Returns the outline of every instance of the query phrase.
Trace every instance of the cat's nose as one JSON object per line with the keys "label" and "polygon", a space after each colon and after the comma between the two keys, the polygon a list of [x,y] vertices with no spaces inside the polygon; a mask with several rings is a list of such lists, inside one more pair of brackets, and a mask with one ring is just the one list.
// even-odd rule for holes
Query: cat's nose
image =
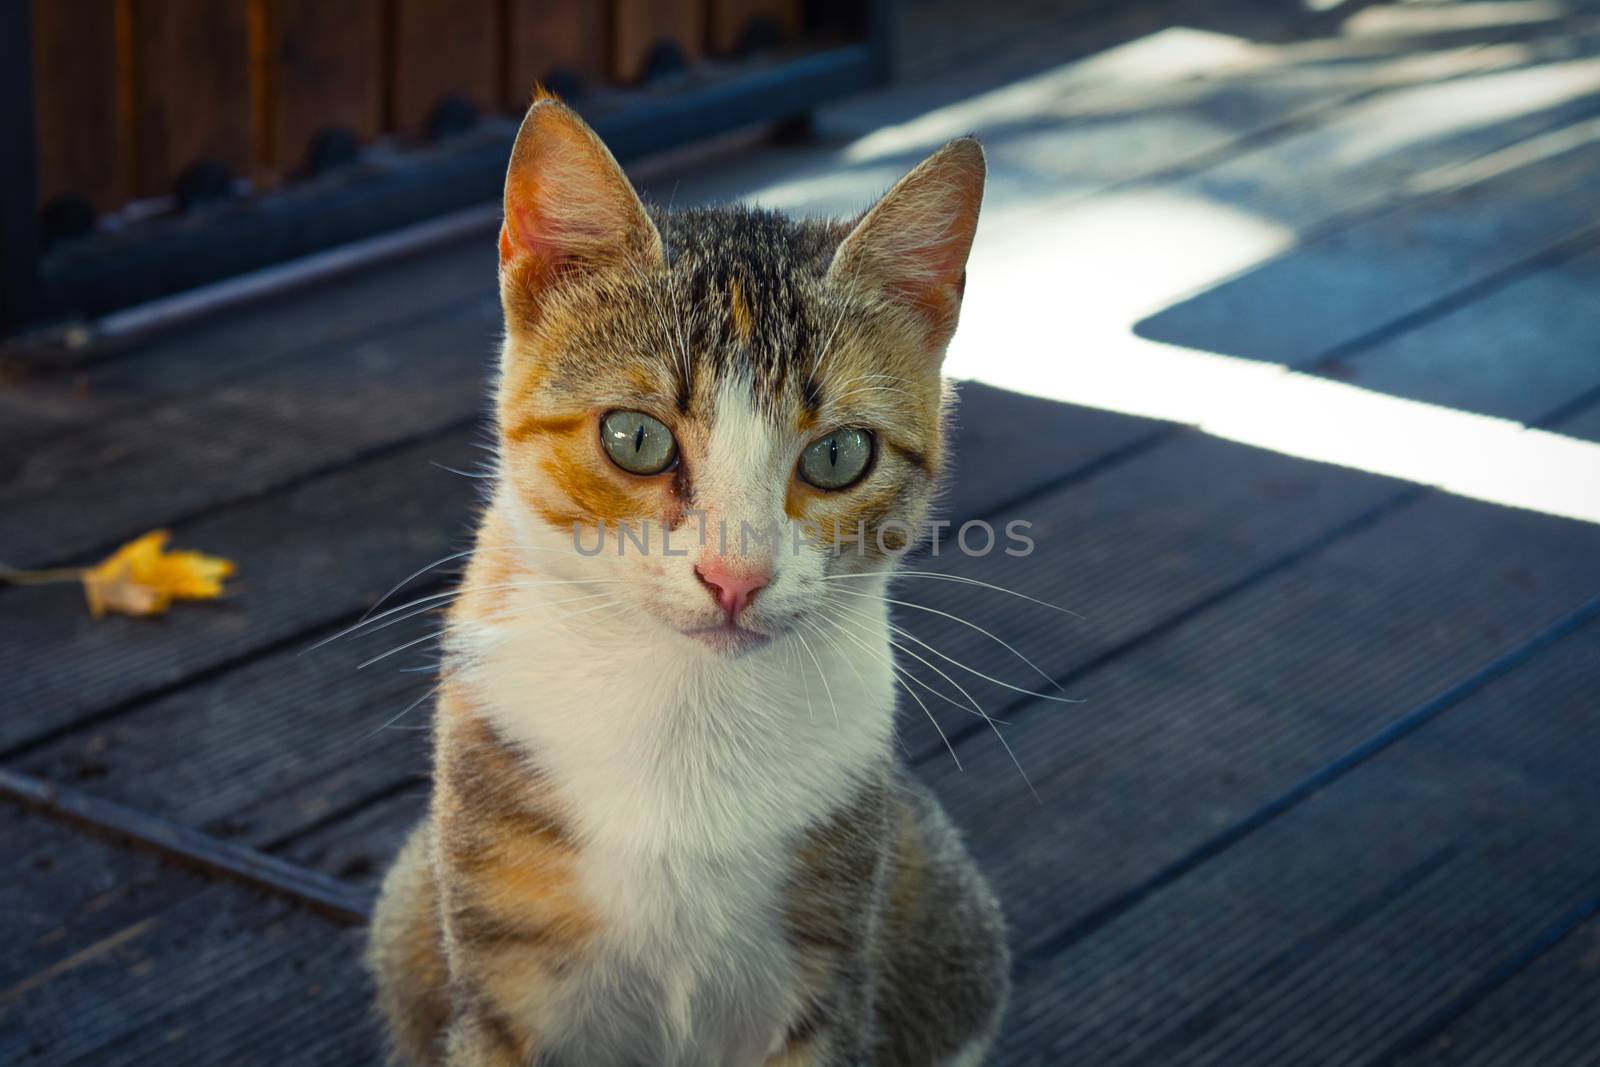
{"label": "cat's nose", "polygon": [[757,592],[771,583],[771,571],[764,568],[734,570],[728,567],[720,560],[713,560],[695,565],[695,573],[702,584],[706,586],[711,595],[728,615],[730,620],[734,619],[746,608]]}

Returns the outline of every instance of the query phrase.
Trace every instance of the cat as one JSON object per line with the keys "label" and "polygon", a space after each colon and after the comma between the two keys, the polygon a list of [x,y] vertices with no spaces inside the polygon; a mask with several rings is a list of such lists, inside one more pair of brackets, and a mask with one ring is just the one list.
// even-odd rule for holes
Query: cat
{"label": "cat", "polygon": [[[394,1063],[478,1067],[965,1067],[982,1061],[1008,999],[1009,959],[1000,907],[945,814],[895,755],[889,624],[882,596],[909,529],[920,528],[945,461],[943,354],[956,326],[986,173],[978,142],[959,138],[931,154],[855,223],[803,221],[740,206],[662,212],[646,208],[600,139],[565,104],[543,98],[528,111],[509,162],[499,254],[505,335],[496,389],[497,469],[462,588],[450,611],[436,721],[432,804],[385,879],[366,951]],[[654,542],[599,540],[625,528]]]}

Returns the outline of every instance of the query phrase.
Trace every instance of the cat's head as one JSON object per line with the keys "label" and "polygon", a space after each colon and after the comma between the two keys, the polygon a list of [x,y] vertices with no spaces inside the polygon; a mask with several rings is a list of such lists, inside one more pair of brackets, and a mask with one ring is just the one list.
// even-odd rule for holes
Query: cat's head
{"label": "cat's head", "polygon": [[656,212],[646,209],[607,149],[574,112],[553,100],[531,108],[516,142],[506,186],[499,273],[507,330],[497,399],[502,501],[532,569],[565,578],[593,577],[650,623],[718,653],[740,652],[816,620],[823,611],[861,610],[831,577],[886,571],[925,518],[945,457],[941,363],[957,319],[985,175],[982,151],[973,139],[956,140],[934,153],[853,223],[807,222],[742,207]]}

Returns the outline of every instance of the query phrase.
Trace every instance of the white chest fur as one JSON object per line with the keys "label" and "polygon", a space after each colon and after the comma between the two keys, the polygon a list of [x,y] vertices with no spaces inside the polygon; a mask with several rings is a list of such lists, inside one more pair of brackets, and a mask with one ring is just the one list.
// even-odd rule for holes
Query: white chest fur
{"label": "white chest fur", "polygon": [[887,650],[887,640],[791,643],[791,637],[734,660],[692,648],[670,633],[643,640],[601,620],[551,627],[532,590],[521,620],[459,631],[452,648],[477,696],[504,735],[525,745],[554,785],[580,843],[580,882],[602,930],[591,952],[564,983],[559,1005],[543,1005],[546,1025],[559,1021],[565,1053],[573,1062],[676,1065],[757,1065],[772,1051],[795,1007],[782,918],[799,835],[852,799],[862,776],[882,761],[891,743],[893,692],[887,657],[868,654],[862,644]]}

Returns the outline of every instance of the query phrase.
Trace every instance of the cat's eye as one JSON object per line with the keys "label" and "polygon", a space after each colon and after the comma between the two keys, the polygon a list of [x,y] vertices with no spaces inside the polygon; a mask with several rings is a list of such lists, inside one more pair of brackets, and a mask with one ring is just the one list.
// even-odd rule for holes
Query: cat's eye
{"label": "cat's eye", "polygon": [[647,414],[631,411],[613,411],[603,416],[600,426],[602,446],[611,460],[624,471],[641,476],[653,475],[669,469],[677,458],[677,444],[672,433],[664,423]]}
{"label": "cat's eye", "polygon": [[873,438],[868,432],[857,429],[843,429],[832,432],[809,445],[801,454],[797,472],[803,480],[818,488],[831,491],[845,488],[859,480],[866,472],[873,456]]}

